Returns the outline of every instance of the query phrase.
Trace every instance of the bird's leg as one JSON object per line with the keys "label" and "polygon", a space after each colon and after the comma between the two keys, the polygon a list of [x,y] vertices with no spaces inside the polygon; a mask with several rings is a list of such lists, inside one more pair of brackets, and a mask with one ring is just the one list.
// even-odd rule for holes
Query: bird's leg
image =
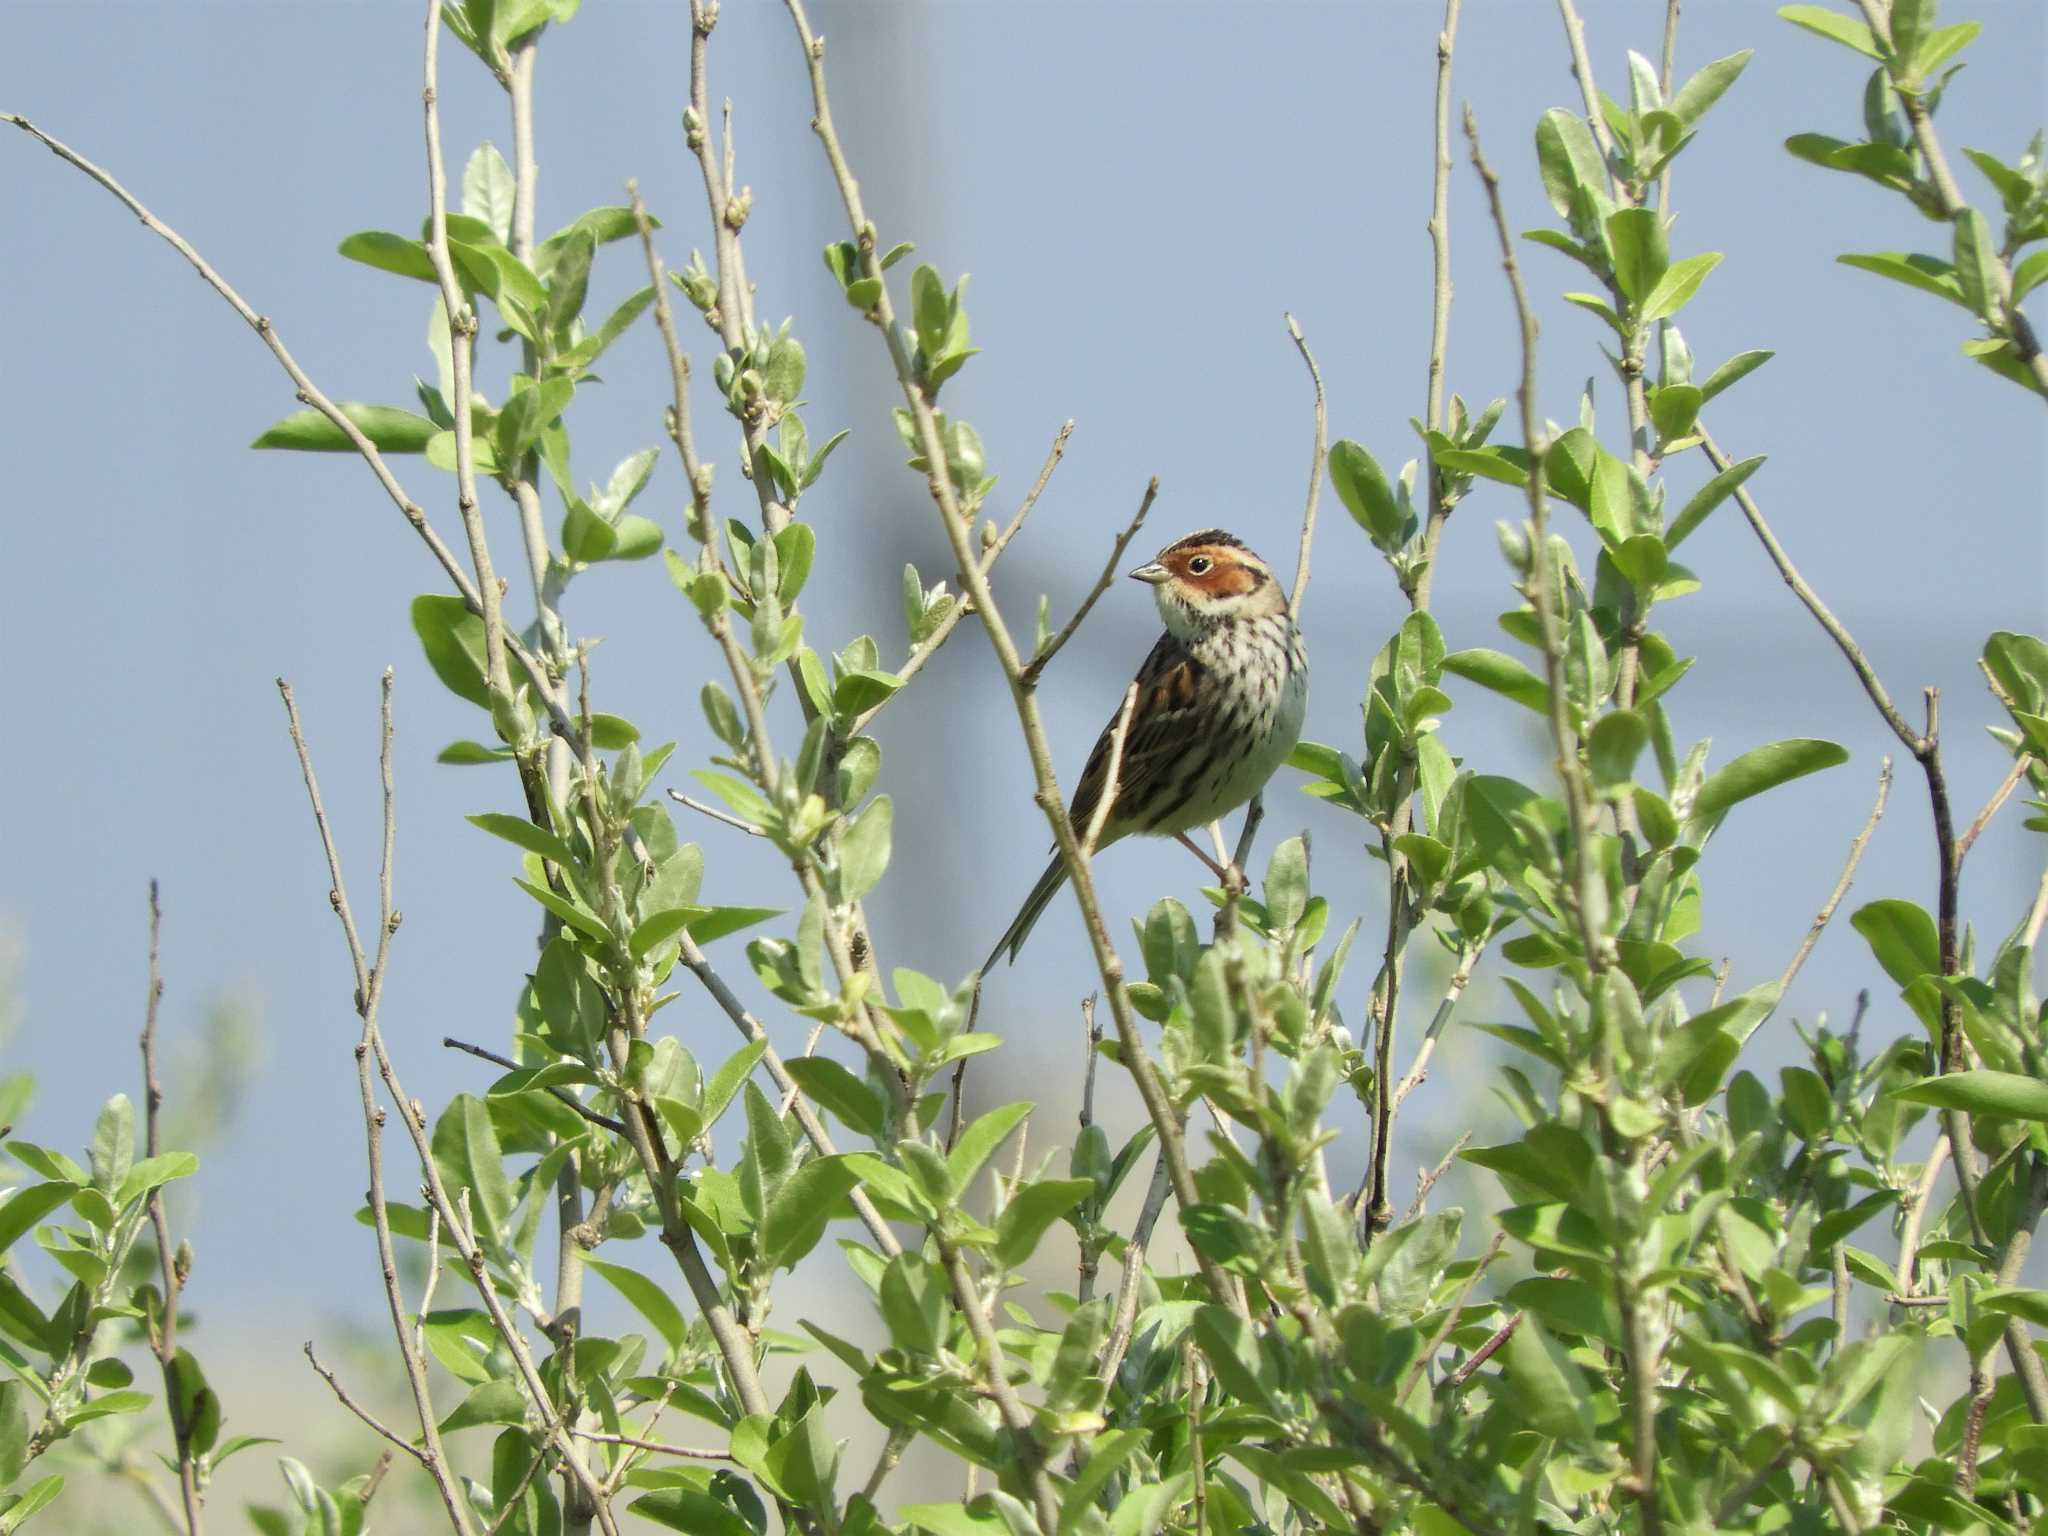
{"label": "bird's leg", "polygon": [[1230,859],[1222,840],[1220,824],[1212,822],[1209,830],[1216,849],[1215,857],[1204,851],[1183,832],[1174,834],[1177,841],[1197,858],[1225,888],[1241,894],[1247,887],[1243,874]]}
{"label": "bird's leg", "polygon": [[1191,853],[1220,881],[1227,885],[1230,881],[1232,872],[1224,863],[1212,857],[1182,832],[1174,834],[1176,840]]}

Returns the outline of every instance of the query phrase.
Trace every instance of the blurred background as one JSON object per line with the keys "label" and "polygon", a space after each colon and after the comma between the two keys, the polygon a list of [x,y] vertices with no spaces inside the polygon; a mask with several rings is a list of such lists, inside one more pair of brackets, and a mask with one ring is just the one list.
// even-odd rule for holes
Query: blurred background
{"label": "blurred background", "polygon": [[[0,1052],[38,1084],[18,1134],[77,1152],[108,1093],[138,1094],[147,879],[162,879],[170,1113],[205,1155],[175,1214],[199,1254],[188,1296],[231,1432],[263,1429],[337,1473],[375,1453],[296,1357],[309,1334],[367,1379],[390,1358],[370,1234],[351,1219],[364,1190],[349,973],[272,678],[294,682],[359,904],[375,890],[377,674],[397,668],[400,934],[383,1015],[408,1091],[435,1107],[495,1073],[439,1046],[446,1033],[504,1048],[537,923],[506,848],[460,818],[519,806],[510,774],[432,761],[481,722],[424,667],[405,610],[438,574],[360,462],[246,450],[295,400],[271,358],[181,260],[78,174],[13,135],[0,144],[0,279],[12,294],[0,391],[7,496],[0,634],[15,665],[16,725],[0,762]],[[979,428],[1006,517],[1068,417],[1072,445],[996,583],[1014,625],[1048,592],[1057,623],[1084,594],[1151,474],[1163,482],[1142,549],[1210,524],[1231,528],[1291,573],[1311,442],[1310,388],[1281,316],[1300,319],[1328,380],[1331,434],[1359,439],[1392,471],[1418,452],[1429,326],[1430,113],[1438,4],[816,5],[842,136],[885,244],[902,238],[968,291],[978,357],[947,389],[947,409]],[[1803,572],[1856,635],[1908,715],[1938,685],[1957,815],[1972,816],[2006,768],[1974,661],[1991,629],[2039,630],[2048,611],[2048,448],[2038,402],[1961,357],[1962,313],[1833,262],[1843,250],[1946,250],[1947,234],[1869,183],[1793,161],[1781,143],[1801,130],[1859,137],[1860,61],[1744,0],[1687,10],[1678,73],[1746,47],[1757,56],[1675,168],[1673,254],[1726,253],[1683,321],[1702,372],[1752,346],[1778,353],[1711,413],[1728,451],[1771,458],[1750,484]],[[352,230],[415,230],[424,211],[418,6],[16,4],[0,20],[1,102],[104,165],[211,259],[333,397],[413,405],[432,291],[337,257]],[[949,576],[944,540],[888,418],[899,397],[881,345],[845,305],[817,252],[845,232],[783,8],[728,3],[712,44],[712,96],[735,101],[739,181],[754,189],[745,247],[763,321],[791,314],[810,358],[808,427],[853,432],[803,507],[820,535],[806,637],[826,651],[865,631],[901,660],[900,569]],[[1678,653],[1702,658],[1670,703],[1680,741],[1712,737],[1714,762],[1787,735],[1838,739],[1852,762],[1742,807],[1709,850],[1702,955],[1731,958],[1736,991],[1778,973],[1833,883],[1893,741],[1730,504],[1687,547],[1705,590],[1658,611]],[[895,863],[870,905],[882,958],[954,981],[978,963],[1041,867],[1046,842],[1008,697],[980,632],[966,624],[879,728],[897,819]],[[543,234],[641,181],[672,267],[709,240],[701,186],[678,131],[687,78],[687,8],[595,2],[541,44],[537,118]],[[595,700],[678,748],[667,783],[710,754],[696,693],[717,657],[654,559],[579,576],[564,606],[573,633],[596,638]],[[1033,1096],[1032,1158],[1070,1141],[1083,1057],[1079,1002],[1095,983],[1075,908],[1063,895],[1017,968],[992,977],[981,1022],[1009,1041],[970,1086],[982,1104]],[[1933,902],[1934,857],[1923,785],[1907,761],[1848,904],[1743,1064],[1766,1075],[1799,1054],[1793,1020],[1845,1019],[1868,986],[1873,1040],[1910,1026],[1846,915],[1881,894]],[[1579,101],[1551,7],[1468,0],[1453,95],[1474,104],[1517,230],[1551,222],[1531,149],[1538,115]],[[1304,623],[1315,676],[1307,736],[1358,752],[1364,669],[1403,611],[1387,569],[1327,492]],[[1972,197],[1996,207],[1959,149],[2016,155],[2043,119],[2048,23],[2035,0],[1977,0],[1985,30],[1942,109],[1940,130]],[[1520,362],[1491,228],[1460,144],[1450,220],[1457,287],[1447,382],[1476,406],[1512,390]],[[1070,781],[1158,627],[1148,593],[1119,584],[1052,669],[1043,692],[1062,780]],[[646,320],[610,353],[570,417],[580,479],[661,440],[667,370]],[[1482,482],[1449,524],[1433,605],[1450,647],[1504,646],[1494,615],[1513,605],[1492,525],[1520,515],[1519,493]],[[1543,413],[1571,422],[1589,378],[1608,445],[1626,436],[1597,321],[1557,300],[1584,275],[1532,245],[1523,262],[1541,311]],[[1466,1129],[1494,1140],[1506,1117],[1481,1087],[1485,1037],[1453,1027],[1400,1127],[1397,1196]],[[1300,795],[1286,770],[1270,788],[1263,846],[1306,829],[1334,922],[1384,923],[1356,820]],[[1453,753],[1545,783],[1532,715],[1464,684],[1443,729]],[[1971,859],[1963,909],[1990,943],[2013,924],[2040,874],[2011,809]],[[718,903],[792,905],[787,871],[740,834],[677,809]],[[452,40],[443,49],[444,138],[452,177],[481,140],[510,148],[504,95]],[[1172,844],[1125,843],[1097,871],[1116,921],[1170,892],[1199,909],[1202,872]],[[1657,55],[1663,6],[1586,0],[1590,55],[1609,92],[1626,87],[1625,48]],[[864,1308],[821,1252],[778,1308],[865,1338]],[[753,506],[707,378],[694,404],[722,515]],[[663,1020],[714,1063],[739,1040],[696,989]],[[603,249],[588,309],[599,315],[646,279],[637,251]],[[754,989],[737,939],[710,953],[791,1051],[804,1030]],[[402,459],[405,486],[453,539],[453,479]],[[637,508],[680,537],[684,481],[668,455]],[[1108,1073],[1099,1112],[1120,1142],[1142,1113]],[[1426,958],[1411,980],[1403,1059],[1435,999]],[[1366,1145],[1357,1125],[1329,1152],[1333,1179],[1355,1184]],[[509,505],[486,492],[501,566],[517,546]],[[1505,1017],[1484,974],[1457,1018]],[[1342,995],[1356,1027],[1373,966],[1359,958]],[[511,357],[487,346],[478,381],[497,399]],[[1695,454],[1669,469],[1680,500],[1706,476]],[[684,311],[685,339],[708,376],[709,336]],[[250,1455],[238,1475],[269,1494],[275,1470]]]}

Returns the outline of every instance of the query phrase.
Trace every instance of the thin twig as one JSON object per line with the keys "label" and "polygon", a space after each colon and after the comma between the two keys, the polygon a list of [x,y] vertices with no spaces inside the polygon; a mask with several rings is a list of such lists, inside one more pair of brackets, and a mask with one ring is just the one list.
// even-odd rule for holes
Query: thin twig
{"label": "thin twig", "polygon": [[[1081,856],[1077,832],[1068,822],[1035,692],[1023,683],[1024,661],[971,551],[968,530],[948,476],[933,474],[927,483],[962,578],[1010,689],[1033,770],[1036,796],[1067,869],[1116,1026],[1124,1063],[1133,1078],[1158,1135],[1176,1199],[1186,1208],[1200,1202],[1176,1111],[1145,1046],[1124,978],[1122,963],[1108,935],[1087,860]],[[917,377],[875,254],[876,237],[834,127],[824,72],[824,42],[812,31],[801,0],[784,0],[806,62],[812,90],[813,126],[827,159],[860,254],[863,277],[879,284],[874,315],[912,420],[918,449],[932,465],[946,462],[932,405]],[[1210,1295],[1242,1319],[1249,1315],[1242,1291],[1213,1259],[1197,1250],[1196,1261]],[[1057,1524],[1058,1494],[1039,1467],[1030,1478],[1042,1523]]]}
{"label": "thin twig", "polygon": [[1404,1223],[1421,1214],[1430,1191],[1473,1138],[1473,1131],[1467,1130],[1462,1133],[1439,1161],[1429,1169],[1418,1174],[1416,1194],[1402,1219]]}
{"label": "thin twig", "polygon": [[[1506,1234],[1497,1230],[1487,1248],[1446,1308],[1442,1321],[1404,1375],[1393,1402],[1405,1402],[1457,1326],[1467,1300],[1481,1278],[1503,1249]],[[1470,1139],[1469,1131],[1460,1141],[1460,1146]],[[1417,1209],[1422,1198],[1418,1194]]]}
{"label": "thin twig", "polygon": [[1105,1401],[1114,1385],[1117,1371],[1131,1341],[1147,1249],[1169,1189],[1168,1167],[1163,1155],[1156,1159],[1138,1219],[1128,1239],[1122,1256],[1119,1286],[1109,1337],[1102,1354],[1098,1376]]}
{"label": "thin twig", "polygon": [[383,1423],[353,1398],[339,1381],[335,1374],[320,1362],[310,1340],[304,1343],[303,1352],[314,1370],[328,1385],[340,1403],[378,1435],[394,1447],[406,1453],[431,1471],[432,1466],[424,1452]]}
{"label": "thin twig", "polygon": [[1314,432],[1311,465],[1299,546],[1297,569],[1289,600],[1290,610],[1298,623],[1311,568],[1311,550],[1327,453],[1327,406],[1324,384],[1319,368],[1302,331],[1290,313],[1283,316],[1290,336],[1310,375],[1314,394]]}
{"label": "thin twig", "polygon": [[[1450,109],[1453,58],[1462,0],[1446,0],[1443,24],[1436,41],[1437,69],[1433,108],[1432,201],[1428,229],[1432,251],[1432,321],[1424,421],[1432,432],[1442,429],[1445,373],[1453,291],[1449,221],[1449,187],[1452,168]],[[1432,462],[1429,476],[1430,504],[1423,535],[1423,564],[1411,599],[1417,612],[1429,609],[1442,530],[1451,510],[1443,495],[1442,481]]]}
{"label": "thin twig", "polygon": [[1428,1065],[1435,1047],[1467,985],[1478,960],[1484,951],[1485,944],[1481,942],[1467,946],[1461,953],[1460,959],[1420,1044],[1411,1067],[1394,1089],[1389,1104],[1390,1112],[1397,1112],[1408,1095],[1426,1079]]}
{"label": "thin twig", "polygon": [[[1840,650],[1888,727],[1906,748],[1918,758],[1923,749],[1923,738],[1903,718],[1859,645],[1811,587],[1806,583],[1773,533],[1760,508],[1746,486],[1737,486],[1732,495],[1783,580]],[[1702,424],[1698,426],[1704,452],[1718,473],[1733,468],[1733,462]]]}
{"label": "thin twig", "polygon": [[1454,1389],[1461,1387],[1512,1335],[1521,1323],[1525,1314],[1517,1310],[1448,1377],[1448,1386]]}
{"label": "thin twig", "polygon": [[1121,707],[1111,729],[1103,790],[1092,813],[1081,843],[1083,858],[1093,858],[1101,834],[1121,788],[1120,775],[1128,730],[1138,700],[1139,684],[1134,680],[1127,688]]}
{"label": "thin twig", "polygon": [[181,235],[158,218],[107,171],[15,113],[0,113],[0,122],[12,123],[109,192],[150,231],[172,246],[261,339],[291,379],[300,400],[330,422],[365,459],[379,483],[472,609],[481,612],[481,598],[460,560],[427,522],[425,511],[407,495],[373,443],[309,377],[286,348],[271,320],[254,309]]}
{"label": "thin twig", "polygon": [[[979,573],[985,578],[1035,506],[1060,461],[1076,423],[1070,419],[1061,426],[1034,483],[1008,523],[984,547],[979,557]],[[897,676],[906,682],[928,662],[972,609],[971,599],[965,596],[963,582],[963,594],[923,641],[914,646],[904,664],[897,669]],[[850,737],[866,731],[876,716],[903,691],[899,688],[854,719],[845,732]]]}
{"label": "thin twig", "polygon": [[433,1154],[425,1119],[404,1091],[375,1019],[383,978],[381,956],[397,918],[388,896],[395,823],[391,768],[391,687],[387,669],[383,692],[381,768],[384,790],[385,857],[380,886],[387,912],[380,941],[380,964],[373,968],[364,956],[292,692],[280,678],[279,687],[329,867],[330,902],[342,924],[357,974],[365,979],[355,1001],[364,1022],[363,1037],[356,1048],[371,1158],[371,1205],[377,1225],[389,1303],[421,1418],[428,1470],[434,1474],[452,1522],[463,1536],[472,1531],[467,1504],[448,1470],[426,1385],[424,1364],[407,1344],[405,1304],[399,1290],[382,1187],[381,1122],[365,1061],[371,1055],[415,1147],[428,1199],[451,1233],[494,1328],[510,1353],[533,1407],[578,1484],[590,1495],[607,1536],[616,1536],[616,1522],[587,1463],[570,1440],[544,1384],[530,1350],[491,1282],[485,1257],[472,1233],[460,1224]]}
{"label": "thin twig", "polygon": [[[188,1536],[201,1536],[202,1524],[198,1469],[191,1445],[191,1429],[176,1371],[179,1304],[187,1270],[174,1251],[161,1185],[151,1192],[147,1209],[155,1237],[162,1296],[162,1313],[150,1328],[152,1350],[158,1360],[164,1384],[166,1408],[173,1433],[184,1522]],[[163,992],[160,963],[161,910],[158,883],[152,878],[148,887],[148,947],[145,1019],[140,1041],[145,1093],[145,1156],[154,1160],[160,1153],[160,1125],[163,1090],[157,1073],[156,1046],[159,1007]]]}
{"label": "thin twig", "polygon": [[[1544,485],[1548,443],[1541,433],[1536,404],[1536,321],[1523,283],[1496,176],[1483,154],[1475,118],[1468,104],[1463,124],[1487,199],[1519,323],[1523,369],[1518,394],[1525,447],[1530,459],[1528,480],[1530,576],[1529,591],[1542,631],[1554,772],[1563,788],[1570,831],[1570,871],[1588,980],[1585,990],[1598,1010],[1604,972],[1615,962],[1614,941],[1607,931],[1607,898],[1602,875],[1590,852],[1594,829],[1591,793],[1567,712],[1561,628],[1563,594],[1553,588],[1557,573],[1549,546],[1548,511]],[[1615,1269],[1616,1302],[1623,1323],[1633,1489],[1643,1536],[1663,1536],[1656,1437],[1658,1348],[1643,1299],[1635,1287],[1632,1251]],[[1614,1070],[1602,1047],[1594,1064],[1603,1078]],[[1573,19],[1569,0],[1559,0],[1569,20]]]}
{"label": "thin twig", "polygon": [[1892,780],[1892,762],[1888,754],[1881,761],[1876,797],[1871,811],[1861,830],[1853,840],[1838,881],[1811,924],[1799,948],[1789,963],[1778,984],[1781,999],[1806,960],[1849,888],[1865,848],[1885,809]]}
{"label": "thin twig", "polygon": [[[628,1133],[623,1123],[596,1110],[565,1090],[558,1088],[548,1088],[550,1095],[570,1108],[588,1122],[623,1137]],[[525,1070],[520,1063],[480,1046],[451,1037],[443,1037],[443,1047],[460,1051],[499,1066],[509,1071]]]}
{"label": "thin twig", "polygon": [[1144,522],[1157,496],[1160,480],[1155,476],[1149,482],[1134,516],[1115,540],[1100,577],[1071,618],[1021,671],[1022,687],[1033,688],[1051,661],[1073,636],[1096,603],[1117,577],[1125,550]]}
{"label": "thin twig", "polygon": [[755,837],[764,837],[768,835],[764,830],[717,808],[698,801],[671,788],[667,793],[670,798],[680,804],[711,819]]}
{"label": "thin twig", "polygon": [[2003,780],[1969,826],[1956,840],[1955,857],[1959,865],[1966,857],[1972,846],[2020,783],[2033,759],[2027,753],[2021,753]]}
{"label": "thin twig", "polygon": [[731,1461],[735,1459],[730,1451],[686,1446],[617,1434],[578,1429],[575,1434],[580,1439],[641,1449],[657,1453],[698,1460]]}

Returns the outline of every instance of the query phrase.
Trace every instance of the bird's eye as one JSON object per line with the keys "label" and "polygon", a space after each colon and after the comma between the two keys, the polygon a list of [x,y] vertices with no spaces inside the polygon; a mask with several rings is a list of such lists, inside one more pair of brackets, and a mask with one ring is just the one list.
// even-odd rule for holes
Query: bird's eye
{"label": "bird's eye", "polygon": [[1197,555],[1188,562],[1188,569],[1191,574],[1199,576],[1207,573],[1211,568],[1213,563],[1210,557]]}

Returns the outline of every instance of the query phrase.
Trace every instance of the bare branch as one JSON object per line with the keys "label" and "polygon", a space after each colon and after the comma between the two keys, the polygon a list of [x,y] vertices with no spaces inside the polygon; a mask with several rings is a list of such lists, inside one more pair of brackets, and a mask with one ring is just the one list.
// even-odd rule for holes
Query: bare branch
{"label": "bare branch", "polygon": [[1130,522],[1115,540],[1102,572],[1095,585],[1066,624],[1023,669],[1021,680],[1024,688],[1034,687],[1051,661],[1072,637],[1100,598],[1116,578],[1126,549],[1144,522],[1158,494],[1159,482],[1155,475],[1149,482],[1136,512]]}
{"label": "bare branch", "polygon": [[1284,318],[1290,336],[1310,375],[1314,396],[1314,433],[1311,467],[1300,538],[1296,576],[1290,594],[1290,606],[1297,623],[1310,576],[1312,540],[1316,523],[1327,451],[1327,404],[1322,376],[1304,334],[1292,315],[1287,313]]}
{"label": "bare branch", "polygon": [[698,801],[671,788],[667,793],[672,800],[711,819],[755,837],[764,837],[768,835],[765,831],[719,809]]}
{"label": "bare branch", "polygon": [[579,1429],[576,1433],[579,1439],[624,1446],[690,1459],[717,1461],[730,1461],[734,1459],[730,1451],[692,1447],[603,1432]]}
{"label": "bare branch", "polygon": [[2033,760],[2028,754],[2022,753],[2016,758],[2012,767],[1967,829],[1956,841],[1955,858],[1959,867],[1972,846],[2018,785]]}
{"label": "bare branch", "polygon": [[[174,1252],[161,1185],[149,1195],[148,1212],[155,1237],[162,1299],[160,1316],[147,1321],[150,1341],[164,1381],[166,1407],[173,1434],[186,1536],[201,1536],[203,1528],[198,1466],[191,1447],[191,1427],[177,1379],[176,1366],[179,1304],[187,1272],[183,1255]],[[155,1064],[159,1007],[163,991],[160,963],[161,912],[158,883],[152,878],[148,887],[147,985],[144,1024],[140,1040],[145,1096],[145,1156],[154,1159],[160,1152],[160,1113],[164,1095]]]}
{"label": "bare branch", "polygon": [[1779,980],[1779,992],[1781,997],[1803,965],[1850,886],[1865,848],[1885,809],[1892,780],[1892,763],[1888,755],[1881,760],[1876,797],[1871,811],[1861,830],[1852,841],[1842,872],[1831,893],[1814,919],[1800,946]]}
{"label": "bare branch", "polygon": [[[623,1138],[627,1133],[623,1123],[596,1110],[562,1088],[548,1088],[550,1095],[567,1106],[588,1122]],[[480,1046],[451,1037],[443,1037],[443,1047],[463,1052],[511,1071],[522,1070],[520,1063]]]}
{"label": "bare branch", "polygon": [[310,1340],[304,1343],[303,1351],[312,1368],[328,1385],[340,1403],[384,1440],[431,1471],[433,1467],[425,1452],[391,1429],[354,1399],[342,1385],[334,1373],[320,1362]]}

